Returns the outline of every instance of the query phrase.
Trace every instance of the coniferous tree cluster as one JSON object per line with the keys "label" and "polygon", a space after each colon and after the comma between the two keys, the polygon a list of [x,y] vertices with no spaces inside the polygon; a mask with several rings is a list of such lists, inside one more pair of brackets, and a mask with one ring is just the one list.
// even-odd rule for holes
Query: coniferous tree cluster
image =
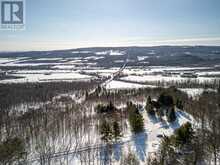
{"label": "coniferous tree cluster", "polygon": [[17,137],[13,138],[8,138],[0,144],[0,164],[12,164],[16,162],[24,161],[25,159],[26,153],[25,144],[23,140]]}
{"label": "coniferous tree cluster", "polygon": [[173,136],[174,136],[175,142],[176,145],[179,146],[186,144],[191,144],[192,138],[193,140],[194,133],[191,123],[187,122],[187,123],[183,125],[178,129],[175,132]]}
{"label": "coniferous tree cluster", "polygon": [[126,157],[122,159],[121,163],[119,164],[122,165],[139,165],[140,163],[136,155],[130,152],[129,152],[127,156],[126,154]]}
{"label": "coniferous tree cluster", "polygon": [[128,103],[127,107],[129,115],[129,122],[131,126],[132,130],[132,132],[134,132],[136,134],[142,132],[144,129],[144,122],[143,117],[138,110],[138,108],[134,105],[132,103]]}
{"label": "coniferous tree cluster", "polygon": [[[165,113],[169,122],[174,122],[176,119],[175,107],[173,97],[171,95],[164,92],[160,94],[158,100],[156,101],[152,101],[150,96],[148,96],[147,101],[145,108],[148,114],[153,115],[155,115],[156,112],[161,119],[163,115],[164,117],[164,113]],[[178,106],[182,106],[181,101],[178,101]]]}
{"label": "coniferous tree cluster", "polygon": [[[199,155],[202,149],[198,147],[197,139],[193,130],[191,123],[187,122],[175,131],[174,135],[170,136],[171,137],[165,136],[163,136],[159,149],[157,153],[157,157],[151,158],[149,158],[149,165],[171,164],[193,164],[199,159]],[[197,147],[194,146],[197,144]]]}
{"label": "coniferous tree cluster", "polygon": [[96,106],[96,109],[97,113],[110,113],[116,111],[117,109],[110,100],[109,104],[105,105],[99,104]]}
{"label": "coniferous tree cluster", "polygon": [[150,95],[149,97],[148,95],[147,102],[145,108],[148,114],[153,115],[155,115],[154,105],[153,107],[152,102]]}
{"label": "coniferous tree cluster", "polygon": [[101,122],[100,127],[100,129],[101,139],[107,143],[112,142],[112,140],[116,141],[122,136],[121,131],[121,129],[118,122],[116,121],[113,122],[113,123],[105,119]]}
{"label": "coniferous tree cluster", "polygon": [[167,119],[169,122],[174,122],[176,119],[176,115],[175,110],[173,97],[171,95],[164,93],[163,93],[159,96],[158,101],[162,108],[164,107],[166,109],[166,113]]}

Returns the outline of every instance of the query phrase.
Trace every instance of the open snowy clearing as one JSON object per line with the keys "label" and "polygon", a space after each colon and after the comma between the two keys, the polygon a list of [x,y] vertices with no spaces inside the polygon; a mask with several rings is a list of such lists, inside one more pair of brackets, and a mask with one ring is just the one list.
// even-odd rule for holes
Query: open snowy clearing
{"label": "open snowy clearing", "polygon": [[111,82],[107,84],[106,89],[124,89],[139,88],[145,88],[149,87],[147,88],[153,88],[157,86],[147,85],[143,85],[134,83],[130,83],[114,80],[112,81]]}
{"label": "open snowy clearing", "polygon": [[110,50],[109,51],[97,52],[94,53],[97,55],[109,55],[116,56],[120,56],[125,54],[126,53],[122,51],[118,51]]}
{"label": "open snowy clearing", "polygon": [[204,91],[217,92],[217,91],[213,89],[209,89],[195,88],[177,88],[180,90],[188,94],[188,96],[193,97],[193,98],[202,94]]}
{"label": "open snowy clearing", "polygon": [[31,74],[14,74],[14,76],[18,76],[23,77],[25,78],[11,79],[9,79],[0,81],[0,83],[16,83],[33,82],[37,82],[54,81],[89,81],[94,77],[87,75],[83,75],[79,73],[75,72],[71,72],[73,73],[55,73],[47,74],[43,73]]}
{"label": "open snowy clearing", "polygon": [[[107,84],[106,89],[112,90],[110,89],[119,89],[117,90],[122,89],[120,90],[126,89],[130,89],[147,88],[156,88],[159,86],[149,85],[143,85],[135,83],[124,82],[116,80],[115,80],[111,81],[111,82]],[[215,93],[215,90],[211,89],[205,89],[207,90],[200,88],[177,88],[180,90],[186,93],[189,97],[193,97],[193,98],[200,95],[205,91],[214,91]]]}
{"label": "open snowy clearing", "polygon": [[123,80],[135,82],[154,82],[158,81],[171,82],[171,81],[176,82],[183,82],[189,80],[194,80],[200,82],[198,83],[209,82],[216,80],[217,78],[210,77],[206,77],[190,78],[185,78],[178,75],[176,76],[165,76],[167,77],[160,75],[146,75],[140,76],[131,75],[127,76],[120,79]]}

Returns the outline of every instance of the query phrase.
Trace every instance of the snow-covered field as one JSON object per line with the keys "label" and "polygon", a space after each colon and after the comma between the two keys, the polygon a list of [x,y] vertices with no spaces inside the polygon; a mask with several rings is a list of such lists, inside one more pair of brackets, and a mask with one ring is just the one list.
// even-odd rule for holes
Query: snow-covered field
{"label": "snow-covered field", "polygon": [[213,81],[217,79],[219,79],[220,81],[220,78],[208,77],[189,78],[181,77],[180,75],[172,76],[153,75],[144,75],[140,76],[131,75],[127,76],[120,79],[122,80],[137,82],[155,82],[159,81],[168,82],[183,82],[189,80],[197,81],[198,83],[209,82]]}
{"label": "snow-covered field", "polygon": [[2,65],[10,63],[15,63],[21,61],[25,60],[23,59],[28,59],[28,57],[23,57],[9,58],[1,58],[0,56],[0,65]]}
{"label": "snow-covered field", "polygon": [[110,50],[109,51],[97,52],[94,54],[99,55],[107,55],[118,56],[123,55],[126,53],[122,51],[118,51]]}
{"label": "snow-covered field", "polygon": [[180,88],[178,89],[188,94],[188,96],[192,97],[196,97],[202,94],[204,91],[216,92],[218,91],[213,89],[209,89],[195,88]]}
{"label": "snow-covered field", "polygon": [[106,89],[124,89],[139,88],[145,88],[149,87],[147,88],[153,88],[157,86],[147,85],[143,85],[135,83],[130,83],[114,80],[112,81],[111,82],[107,84]]}
{"label": "snow-covered field", "polygon": [[[122,89],[122,90],[125,89],[130,89],[147,88],[157,88],[157,86],[151,85],[143,85],[136,83],[123,82],[123,81],[114,80],[112,81],[111,82],[107,84],[106,89],[110,90],[119,89],[117,90]],[[214,91],[214,92],[217,90],[210,89],[194,88],[177,88],[180,90],[186,93],[189,97],[193,97],[194,98],[200,95],[205,91]]]}
{"label": "snow-covered field", "polygon": [[[105,77],[105,78],[110,77],[120,69],[119,67],[106,68],[102,67],[97,67],[98,62],[96,61],[106,57],[106,55],[117,56],[124,55],[124,52],[111,50],[103,52],[97,52],[91,56],[81,56],[62,58],[29,58],[25,57],[17,58],[0,58],[0,67],[48,67],[48,70],[38,70],[26,69],[8,70],[8,73],[11,73],[12,76],[20,76],[25,77],[20,79],[1,80],[0,83],[17,82],[27,82],[45,81],[43,80],[52,81],[70,81],[68,80],[76,81],[84,79],[89,80],[96,78],[90,75],[96,74],[96,76]],[[145,64],[142,66],[126,66],[123,71],[123,77],[120,79],[122,80],[139,83],[152,82],[162,81],[165,82],[181,82],[189,80],[194,80],[198,82],[198,83],[211,82],[215,80],[220,80],[220,72],[213,67],[185,67],[175,66],[177,67],[169,66],[144,66]],[[119,82],[115,83],[114,81],[106,88],[138,88],[143,87],[143,85],[137,84],[132,84]],[[179,76],[185,72],[193,72],[197,74],[199,78],[186,78]],[[145,60],[149,56],[138,56],[139,61]],[[72,52],[73,54],[76,53],[87,54],[91,52],[81,51],[83,52]],[[113,61],[123,63],[123,60],[115,60]],[[164,76],[167,72],[172,74]],[[83,70],[83,74],[79,73]]]}
{"label": "snow-covered field", "polygon": [[93,77],[88,75],[84,75],[76,72],[58,72],[54,73],[48,72],[42,73],[38,72],[34,73],[33,72],[31,73],[26,72],[26,73],[13,74],[11,75],[23,77],[24,78],[12,79],[1,80],[0,82],[3,83],[15,83],[32,82],[37,82],[54,81],[90,81]]}

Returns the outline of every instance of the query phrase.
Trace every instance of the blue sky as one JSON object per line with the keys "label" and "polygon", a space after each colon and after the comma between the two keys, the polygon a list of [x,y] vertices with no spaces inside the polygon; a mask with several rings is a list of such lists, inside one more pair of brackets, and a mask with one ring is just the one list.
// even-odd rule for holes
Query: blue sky
{"label": "blue sky", "polygon": [[63,49],[70,48],[96,46],[140,46],[163,45],[220,45],[220,0],[26,0],[26,29],[22,31],[4,31],[0,30],[0,50],[4,51],[31,50]]}

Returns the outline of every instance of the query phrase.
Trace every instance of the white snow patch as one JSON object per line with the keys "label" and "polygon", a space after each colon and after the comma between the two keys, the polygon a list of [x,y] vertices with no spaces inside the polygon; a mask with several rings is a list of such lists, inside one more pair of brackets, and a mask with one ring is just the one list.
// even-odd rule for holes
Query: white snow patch
{"label": "white snow patch", "polygon": [[124,60],[116,60],[113,62],[118,63],[124,63]]}
{"label": "white snow patch", "polygon": [[201,95],[203,93],[204,89],[200,88],[180,88],[178,89],[188,94],[188,96],[193,97],[195,97]]}
{"label": "white snow patch", "polygon": [[15,76],[20,76],[25,78],[13,79],[9,79],[0,81],[0,83],[16,83],[33,82],[37,82],[54,81],[80,81],[80,80],[84,81],[88,81],[94,77],[88,75],[84,75],[74,72],[70,73],[54,73],[47,75],[49,74],[41,74],[43,73],[35,74],[12,74]]}
{"label": "white snow patch", "polygon": [[137,56],[138,61],[142,61],[149,58],[148,56]]}
{"label": "white snow patch", "polygon": [[114,56],[115,54],[115,56],[119,55],[123,55],[126,53],[124,51],[112,50],[108,50],[110,51],[96,52],[94,53],[97,55],[110,55]]}
{"label": "white snow patch", "polygon": [[202,94],[204,91],[217,92],[217,91],[213,89],[209,89],[197,88],[177,88],[180,90],[188,94],[188,96],[193,97],[193,98],[198,96]]}
{"label": "white snow patch", "polygon": [[75,69],[77,67],[74,65],[55,65],[57,66],[53,66],[52,68],[57,69],[62,69],[66,70]]}
{"label": "white snow patch", "polygon": [[63,60],[63,58],[37,58],[39,59],[34,59],[32,60],[41,61],[50,61],[59,60]]}
{"label": "white snow patch", "polygon": [[108,51],[105,51],[101,52],[95,52],[96,55],[107,55],[108,53]]}
{"label": "white snow patch", "polygon": [[90,51],[73,51],[70,53],[75,54],[87,54],[92,52]]}
{"label": "white snow patch", "polygon": [[100,56],[96,57],[98,56],[90,56],[83,59],[90,60],[97,60],[105,58],[106,57]]}
{"label": "white snow patch", "polygon": [[153,55],[156,54],[154,50],[150,50],[152,51],[148,52],[149,55]]}
{"label": "white snow patch", "polygon": [[126,53],[122,51],[115,51],[111,50],[109,54],[113,56],[117,56],[124,55]]}
{"label": "white snow patch", "polygon": [[4,58],[0,57],[0,64],[4,65],[5,64],[17,62],[21,60],[27,59],[29,57],[22,57],[8,58]]}
{"label": "white snow patch", "polygon": [[111,82],[107,84],[106,89],[122,89],[141,88],[154,87],[156,86],[147,85],[143,85],[134,83],[130,83],[114,80],[112,81]]}
{"label": "white snow patch", "polygon": [[155,82],[159,81],[168,82],[184,82],[188,80],[195,80],[199,82],[200,83],[207,82],[211,82],[215,80],[216,80],[216,78],[206,77],[190,78],[186,78],[178,76],[180,75],[176,76],[167,76],[165,77],[161,75],[145,75],[141,76],[131,75],[129,76],[128,76],[121,78],[123,80],[137,82]]}

